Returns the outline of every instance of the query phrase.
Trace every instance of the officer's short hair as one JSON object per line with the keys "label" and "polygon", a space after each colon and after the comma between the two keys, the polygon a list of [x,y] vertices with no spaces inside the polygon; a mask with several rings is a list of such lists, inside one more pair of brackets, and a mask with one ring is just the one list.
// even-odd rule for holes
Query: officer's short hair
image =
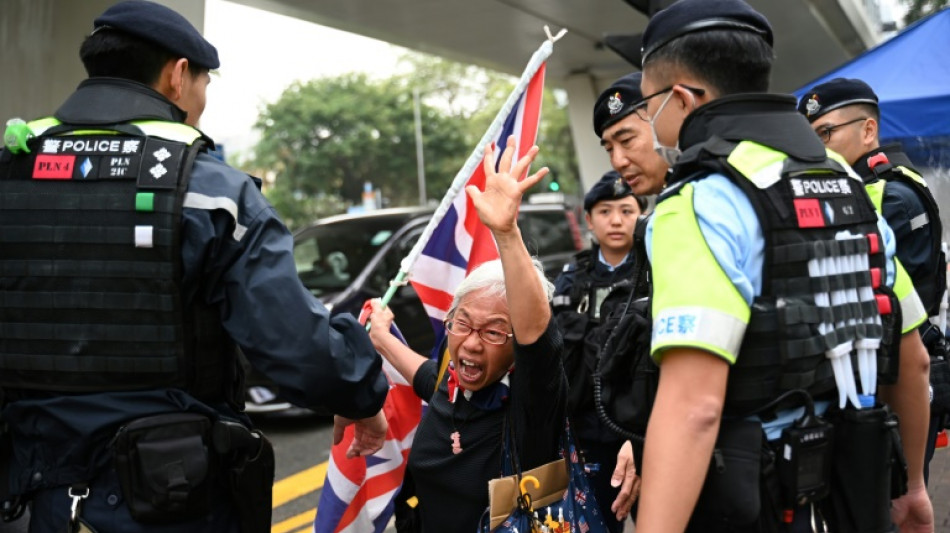
{"label": "officer's short hair", "polygon": [[[504,273],[500,259],[484,262],[469,273],[457,287],[447,315],[452,316],[463,298],[469,294],[479,290],[486,289],[486,296],[495,296],[506,297],[506,290]],[[541,262],[534,257],[532,260],[535,271],[544,288],[547,300],[551,301],[554,289],[553,284],[547,279]]]}
{"label": "officer's short hair", "polygon": [[[171,53],[164,49],[144,40],[123,32],[111,29],[103,29],[87,37],[80,46],[80,57],[89,77],[111,77],[135,81],[147,85],[152,85],[157,82],[160,74],[166,63],[177,58]],[[189,71],[193,77],[207,70],[189,61]]]}
{"label": "officer's short hair", "polygon": [[759,35],[750,32],[715,29],[707,31],[686,34],[676,38],[650,54],[644,63],[644,67],[653,66],[658,69],[658,77],[667,79],[673,76],[672,69],[681,69],[705,82],[720,95],[767,91],[774,55],[771,46]]}

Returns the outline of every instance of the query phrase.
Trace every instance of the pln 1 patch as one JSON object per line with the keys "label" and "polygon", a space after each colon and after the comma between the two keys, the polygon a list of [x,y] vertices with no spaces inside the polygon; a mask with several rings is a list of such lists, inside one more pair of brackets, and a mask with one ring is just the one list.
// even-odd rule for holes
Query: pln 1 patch
{"label": "pln 1 patch", "polygon": [[805,199],[794,199],[794,206],[799,228],[806,228],[824,227],[826,224],[822,211],[822,207],[819,200],[815,198],[807,198]]}
{"label": "pln 1 patch", "polygon": [[175,189],[177,186],[182,159],[187,147],[184,144],[155,138],[148,138],[145,143],[137,183],[137,187],[145,189]]}

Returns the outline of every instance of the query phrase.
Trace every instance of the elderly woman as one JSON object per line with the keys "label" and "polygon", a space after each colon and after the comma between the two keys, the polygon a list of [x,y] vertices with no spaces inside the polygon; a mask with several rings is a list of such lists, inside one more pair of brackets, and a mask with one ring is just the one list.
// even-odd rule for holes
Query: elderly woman
{"label": "elderly woman", "polygon": [[561,365],[561,338],[551,319],[549,300],[553,288],[525,248],[516,220],[522,194],[546,174],[547,168],[519,182],[515,178],[524,174],[537,152],[536,147],[513,165],[513,146],[510,140],[496,174],[492,167],[493,151],[486,148],[485,164],[486,182],[484,193],[471,186],[467,189],[482,222],[490,229],[498,245],[500,260],[488,262],[473,270],[458,287],[445,321],[451,368],[437,385],[437,363],[414,352],[389,333],[393,315],[374,301],[370,336],[378,351],[412,384],[418,396],[430,403],[415,436],[407,464],[415,483],[422,532],[473,531],[488,503],[487,481],[501,474],[503,423],[508,419],[523,470],[558,459],[558,440],[565,421],[566,384]]}

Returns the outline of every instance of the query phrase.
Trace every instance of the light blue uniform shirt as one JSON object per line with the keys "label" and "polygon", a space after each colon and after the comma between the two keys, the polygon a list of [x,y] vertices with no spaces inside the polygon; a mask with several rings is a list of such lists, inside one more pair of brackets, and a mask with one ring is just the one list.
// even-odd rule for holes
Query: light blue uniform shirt
{"label": "light blue uniform shirt", "polygon": [[[717,173],[692,183],[694,188],[694,209],[701,232],[707,244],[720,266],[749,305],[762,293],[762,274],[764,262],[764,239],[761,225],[752,205],[745,193],[725,176]],[[893,257],[897,249],[893,232],[879,214],[877,224],[883,240],[886,257],[886,284],[892,287],[895,276]],[[804,413],[804,407],[780,412],[777,418],[763,425],[770,440],[778,438],[782,429]],[[653,216],[651,217],[646,232],[646,247],[648,255],[652,259]],[[816,407],[822,412],[827,408],[828,402],[817,402]]]}

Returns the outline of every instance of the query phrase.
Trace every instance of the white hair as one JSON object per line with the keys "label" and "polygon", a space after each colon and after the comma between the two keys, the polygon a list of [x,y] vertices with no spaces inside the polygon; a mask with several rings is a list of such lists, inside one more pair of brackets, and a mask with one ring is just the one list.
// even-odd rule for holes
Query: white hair
{"label": "white hair", "polygon": [[[506,297],[505,279],[502,264],[499,258],[482,264],[468,274],[457,287],[448,314],[452,315],[464,297],[475,291],[485,290],[485,296],[493,296]],[[541,263],[537,258],[532,258],[533,266],[544,291],[546,299],[549,303],[553,296],[554,286],[546,277]]]}

